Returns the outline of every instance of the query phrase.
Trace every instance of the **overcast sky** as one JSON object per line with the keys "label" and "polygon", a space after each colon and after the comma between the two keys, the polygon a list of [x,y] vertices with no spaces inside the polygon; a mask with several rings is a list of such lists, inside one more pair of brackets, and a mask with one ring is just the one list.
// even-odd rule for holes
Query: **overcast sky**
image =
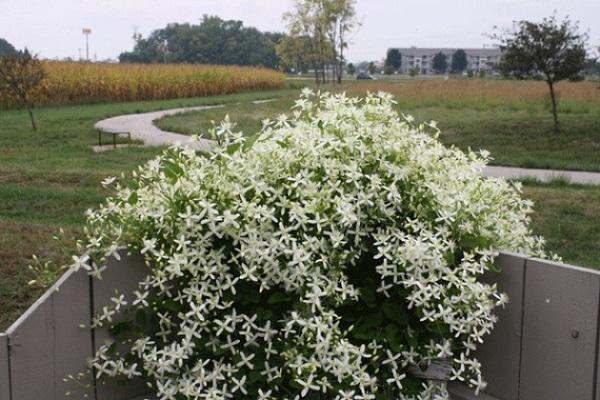
{"label": "overcast sky", "polygon": [[[281,14],[292,6],[292,0],[0,0],[0,38],[5,38],[18,48],[27,47],[44,57],[77,57],[80,48],[84,51],[85,46],[81,31],[83,27],[92,29],[90,40],[90,55],[99,59],[116,58],[120,52],[131,49],[133,45],[132,35],[135,29],[144,35],[171,22],[185,22],[196,23],[203,14],[217,15],[225,19],[238,19],[261,30],[283,31],[285,27],[281,20]],[[374,60],[383,58],[388,47],[426,46],[433,47],[478,47],[491,43],[483,34],[491,32],[493,25],[510,26],[513,20],[523,19],[538,20],[556,10],[559,16],[569,15],[580,22],[582,29],[590,32],[590,44],[600,46],[600,0],[364,0],[357,0],[357,14],[363,24],[353,37],[348,56],[351,61]]]}

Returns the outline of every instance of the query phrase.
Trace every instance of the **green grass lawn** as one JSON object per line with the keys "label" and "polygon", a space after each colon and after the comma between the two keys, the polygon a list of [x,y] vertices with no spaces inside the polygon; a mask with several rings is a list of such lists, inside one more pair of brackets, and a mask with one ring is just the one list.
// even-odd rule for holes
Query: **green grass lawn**
{"label": "green grass lawn", "polygon": [[572,185],[561,183],[545,183],[525,182],[524,187],[524,196],[535,202],[534,211],[532,215],[532,225],[535,233],[547,239],[547,248],[562,257],[564,262],[576,265],[600,269],[600,205],[600,186]]}
{"label": "green grass lawn", "polygon": [[[436,105],[419,106],[417,103],[399,100],[398,111],[413,115],[417,121],[425,121],[436,120],[442,132],[440,138],[444,143],[457,146],[462,149],[488,149],[494,158],[491,164],[535,168],[565,169],[593,171],[600,171],[600,103],[597,108],[563,106],[560,118],[562,124],[563,132],[559,134],[554,133],[551,114],[543,105],[534,105],[526,109],[515,107],[480,105],[474,104],[470,107],[449,102]],[[219,122],[228,114],[239,130],[247,134],[254,134],[260,128],[262,119],[273,118],[282,113],[288,113],[293,105],[294,97],[284,97],[275,102],[256,104],[233,104],[223,108],[186,113],[161,119],[156,124],[163,129],[181,133],[206,135],[213,122]],[[352,85],[354,92],[357,85]]]}
{"label": "green grass lawn", "polygon": [[92,146],[97,144],[97,134],[93,127],[95,121],[115,115],[189,106],[234,102],[243,102],[291,94],[290,89],[273,92],[259,92],[204,98],[143,102],[43,108],[35,111],[39,127],[38,133],[31,131],[25,111],[0,111],[0,332],[38,297],[40,291],[27,286],[27,282],[32,279],[27,268],[34,254],[45,260],[62,263],[67,261],[56,242],[51,239],[52,234],[58,232],[61,227],[65,229],[66,245],[73,248],[74,239],[81,235],[85,210],[99,204],[108,193],[101,188],[100,183],[106,176],[114,176],[131,171],[160,152],[161,148],[139,146],[99,153],[92,152]]}
{"label": "green grass lawn", "polygon": [[[261,120],[289,110],[298,91],[288,89],[279,91],[251,93],[207,98],[46,108],[36,110],[39,132],[31,132],[25,111],[0,111],[0,244],[0,331],[5,329],[40,293],[26,284],[32,277],[26,270],[33,254],[58,263],[66,262],[65,256],[51,236],[61,228],[65,229],[67,248],[73,248],[73,241],[81,235],[85,210],[100,203],[107,194],[99,185],[104,178],[130,171],[160,152],[161,148],[140,146],[94,154],[92,147],[98,140],[92,125],[98,120],[115,115],[180,107],[223,103],[230,104],[222,108],[170,117],[160,121],[160,125],[171,130],[192,134],[207,132],[213,120],[218,122],[228,113],[242,131],[252,133],[259,129]],[[489,147],[499,163],[525,165],[547,152],[548,166],[600,170],[599,139],[594,127],[600,127],[600,110],[580,108],[561,116],[567,134],[560,138],[550,133],[550,117],[543,108],[523,111],[502,107],[484,108],[457,108],[452,105],[429,104],[425,107],[401,102],[398,108],[414,114],[419,119],[437,119],[444,132],[441,140],[463,147]],[[547,237],[550,249],[562,255],[567,262],[600,268],[598,229],[593,222],[600,220],[600,188],[564,187],[553,185],[527,184],[525,194],[537,201],[534,230]],[[249,101],[277,97],[278,101],[254,105]],[[349,84],[354,90],[364,87],[357,84]],[[531,165],[544,166],[541,159]]]}

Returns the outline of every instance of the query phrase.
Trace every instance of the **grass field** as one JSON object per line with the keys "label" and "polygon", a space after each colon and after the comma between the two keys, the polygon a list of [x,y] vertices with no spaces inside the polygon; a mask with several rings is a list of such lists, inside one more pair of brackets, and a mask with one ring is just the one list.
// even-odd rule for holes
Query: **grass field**
{"label": "grass field", "polygon": [[[437,120],[442,131],[441,139],[444,143],[455,145],[463,149],[488,149],[494,158],[492,163],[498,165],[595,171],[600,171],[600,90],[595,83],[567,83],[560,85],[558,91],[561,101],[559,109],[563,132],[559,134],[554,134],[552,118],[548,108],[546,87],[544,83],[534,82],[476,80],[422,81],[395,83],[382,82],[350,83],[343,87],[349,94],[362,95],[368,91],[384,90],[394,94],[398,102],[397,110],[411,114],[419,121]],[[163,118],[156,124],[165,129],[188,134],[204,134],[211,126],[211,121],[220,121],[227,113],[238,124],[238,128],[245,132],[253,132],[261,126],[260,120],[288,112],[293,103],[294,97],[287,97],[271,103],[236,105],[214,110],[202,111]]]}
{"label": "grass field", "polygon": [[92,147],[97,141],[97,134],[92,126],[96,121],[110,116],[178,107],[233,102],[242,102],[279,96],[290,96],[291,90],[281,90],[192,99],[43,108],[36,111],[39,127],[38,132],[32,132],[29,127],[26,112],[21,110],[0,111],[0,228],[0,331],[32,302],[39,293],[26,285],[31,278],[27,268],[33,254],[40,256],[41,260],[52,260],[59,263],[66,261],[59,247],[50,237],[61,228],[65,228],[66,245],[73,247],[73,239],[80,235],[84,221],[83,211],[99,204],[108,193],[101,188],[100,183],[105,177],[131,171],[160,152],[161,148],[142,146],[94,154]]}
{"label": "grass field", "polygon": [[[34,254],[57,263],[65,261],[65,256],[51,236],[62,227],[65,231],[67,248],[73,248],[73,240],[80,235],[84,221],[83,213],[87,208],[96,206],[108,194],[98,185],[103,178],[129,171],[159,153],[161,148],[136,147],[94,154],[92,147],[98,139],[92,125],[98,120],[115,115],[189,106],[225,103],[226,107],[203,112],[186,114],[162,120],[160,124],[170,129],[191,133],[204,133],[211,125],[211,120],[219,121],[227,112],[243,131],[252,132],[259,128],[261,119],[274,116],[290,107],[299,91],[287,89],[206,98],[42,108],[36,111],[40,127],[37,133],[30,131],[26,113],[20,110],[0,111],[0,200],[0,325],[0,332],[35,299],[39,292],[26,285],[32,277],[26,268]],[[532,159],[527,151],[518,152],[523,145],[515,142],[516,131],[532,136],[531,145],[542,143],[540,136],[547,135],[547,143],[554,143],[555,139],[539,121],[551,121],[541,99],[529,111],[507,104],[496,104],[480,111],[474,106],[455,107],[449,99],[447,104],[426,103],[420,108],[417,100],[403,104],[402,99],[398,107],[424,119],[438,119],[445,132],[441,139],[465,147],[490,147],[501,164],[518,153],[525,160]],[[547,185],[528,183],[525,187],[525,194],[537,202],[533,225],[536,232],[547,237],[549,248],[563,256],[565,261],[600,269],[599,234],[595,221],[600,220],[600,188],[572,186],[565,187],[558,183]],[[555,156],[564,150],[567,155],[559,161],[568,168],[580,165],[581,169],[600,170],[600,160],[594,158],[593,150],[600,142],[594,127],[600,127],[599,109],[573,101],[562,106],[573,108],[573,112],[562,115],[565,128],[568,132],[563,143],[552,149],[544,149]],[[361,84],[352,83],[343,88],[359,93],[374,89],[373,83]],[[253,105],[249,101],[277,97],[278,101]],[[561,165],[557,159],[552,159],[552,166]],[[407,87],[394,90],[415,90]]]}

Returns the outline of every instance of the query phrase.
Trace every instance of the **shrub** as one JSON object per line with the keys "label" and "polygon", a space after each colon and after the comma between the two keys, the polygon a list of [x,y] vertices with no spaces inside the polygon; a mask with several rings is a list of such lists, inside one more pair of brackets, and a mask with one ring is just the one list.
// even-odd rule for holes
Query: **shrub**
{"label": "shrub", "polygon": [[[102,273],[98,266],[122,244],[144,255],[151,272],[130,300],[118,294],[95,320],[95,326],[108,326],[120,341],[127,327],[134,338],[130,354],[119,356],[110,342],[100,348],[93,363],[100,376],[142,376],[163,399],[266,399],[323,398],[334,399],[428,399],[448,397],[444,385],[438,387],[411,374],[409,369],[443,359],[452,363],[452,377],[481,389],[485,385],[473,351],[495,324],[494,308],[507,300],[495,287],[477,280],[486,271],[494,269],[492,262],[500,249],[542,255],[542,240],[531,235],[529,225],[530,202],[520,198],[519,185],[480,177],[486,157],[445,147],[435,139],[435,124],[414,126],[410,117],[400,117],[393,109],[392,96],[382,93],[362,99],[304,91],[290,120],[285,115],[270,123],[250,143],[232,132],[233,126],[227,119],[213,131],[218,143],[209,157],[185,149],[171,149],[135,172],[132,183],[115,186],[116,194],[89,215],[89,239],[82,245],[95,263],[84,257],[75,263],[96,276]],[[133,308],[127,313],[121,312],[127,300]]]}

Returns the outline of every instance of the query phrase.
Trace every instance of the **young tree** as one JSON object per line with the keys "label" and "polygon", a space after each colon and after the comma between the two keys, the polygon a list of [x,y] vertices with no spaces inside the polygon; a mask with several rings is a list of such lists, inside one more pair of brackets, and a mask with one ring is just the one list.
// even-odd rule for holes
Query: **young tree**
{"label": "young tree", "polygon": [[452,54],[451,67],[452,72],[460,74],[467,69],[468,63],[467,56],[465,50],[459,49]]}
{"label": "young tree", "polygon": [[356,72],[356,68],[353,63],[348,63],[347,66],[347,74],[350,75],[354,75]]}
{"label": "young tree", "polygon": [[317,84],[325,81],[324,60],[324,52],[322,48],[325,40],[321,22],[322,18],[317,12],[314,2],[309,0],[296,0],[294,4],[294,9],[283,14],[283,20],[288,24],[288,36],[293,37],[305,37],[309,39],[308,56],[311,60],[313,69],[315,74],[315,80]]}
{"label": "young tree", "polygon": [[328,27],[328,37],[333,46],[334,69],[338,84],[341,83],[344,60],[344,51],[348,46],[348,36],[359,23],[356,17],[355,4],[355,0],[317,0],[323,3],[326,16],[325,20]]}
{"label": "young tree", "polygon": [[304,36],[310,38],[311,42],[310,50],[314,60],[315,76],[317,83],[326,82],[327,78],[326,73],[327,66],[331,66],[334,79],[341,84],[344,61],[344,51],[348,45],[347,35],[359,24],[356,19],[354,5],[356,0],[296,0],[293,10],[284,14],[283,18],[288,24],[288,34],[293,37],[298,36]]}
{"label": "young tree", "polygon": [[492,36],[500,41],[500,48],[503,54],[499,69],[506,75],[513,76],[519,79],[530,78],[543,78],[548,85],[551,99],[555,132],[560,132],[560,126],[557,113],[557,104],[554,84],[564,79],[575,80],[581,79],[581,73],[586,67],[586,48],[587,35],[579,33],[578,23],[573,23],[568,17],[559,22],[554,14],[551,18],[545,18],[539,23],[527,21],[520,21],[516,22],[513,30]]}
{"label": "young tree", "polygon": [[12,97],[21,102],[27,108],[31,122],[32,128],[35,132],[37,128],[33,113],[33,102],[31,97],[32,93],[42,82],[46,74],[40,61],[25,50],[17,56],[12,56],[0,57],[0,93],[5,93],[7,96]]}
{"label": "young tree", "polygon": [[447,58],[447,56],[441,52],[438,52],[433,58],[432,62],[432,66],[435,72],[439,74],[441,74],[445,73],[448,67]]}
{"label": "young tree", "polygon": [[368,71],[370,74],[374,74],[376,71],[376,67],[374,62],[370,62],[368,66]]}
{"label": "young tree", "polygon": [[399,70],[401,66],[402,58],[401,54],[398,49],[389,49],[387,53],[386,58],[385,64],[386,66],[390,66],[395,70],[393,71],[397,71]]}

